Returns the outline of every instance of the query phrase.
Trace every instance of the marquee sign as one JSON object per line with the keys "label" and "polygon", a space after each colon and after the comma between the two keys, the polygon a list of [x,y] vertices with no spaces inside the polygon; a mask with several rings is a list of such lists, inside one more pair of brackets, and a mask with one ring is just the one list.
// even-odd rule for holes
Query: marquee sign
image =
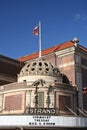
{"label": "marquee sign", "polygon": [[26,111],[27,114],[32,115],[58,115],[58,109],[54,108],[27,108]]}
{"label": "marquee sign", "polygon": [[65,128],[63,127],[67,128],[65,127],[72,128],[87,128],[87,119],[86,117],[82,117],[66,116],[59,116],[43,115],[4,115],[2,116],[1,114],[0,119],[0,128],[6,127],[4,128],[11,127],[25,127],[29,128],[33,127],[37,128],[35,127],[43,127],[41,128],[48,127],[61,127]]}

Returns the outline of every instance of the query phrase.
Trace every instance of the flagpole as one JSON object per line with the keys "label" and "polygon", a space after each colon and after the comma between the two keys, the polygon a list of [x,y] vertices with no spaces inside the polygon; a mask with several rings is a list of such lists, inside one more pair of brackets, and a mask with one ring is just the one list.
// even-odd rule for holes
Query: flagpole
{"label": "flagpole", "polygon": [[41,58],[41,43],[42,45],[41,40],[41,22],[39,20],[39,58]]}

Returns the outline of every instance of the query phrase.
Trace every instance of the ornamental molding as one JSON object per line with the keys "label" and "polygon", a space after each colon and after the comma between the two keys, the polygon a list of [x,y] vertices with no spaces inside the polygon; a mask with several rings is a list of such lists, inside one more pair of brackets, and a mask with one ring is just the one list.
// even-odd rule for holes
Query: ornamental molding
{"label": "ornamental molding", "polygon": [[71,54],[75,53],[75,47],[71,47],[63,50],[61,50],[57,52],[54,53],[59,57]]}

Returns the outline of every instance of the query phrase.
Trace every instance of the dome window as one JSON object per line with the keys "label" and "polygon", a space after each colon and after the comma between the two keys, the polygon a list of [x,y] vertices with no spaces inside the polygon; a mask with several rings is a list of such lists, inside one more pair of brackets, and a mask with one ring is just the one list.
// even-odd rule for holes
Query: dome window
{"label": "dome window", "polygon": [[45,62],[44,64],[47,66],[49,65]]}
{"label": "dome window", "polygon": [[42,68],[39,68],[39,70],[42,70]]}
{"label": "dome window", "polygon": [[43,63],[39,62],[39,66],[42,66],[42,64]]}
{"label": "dome window", "polygon": [[38,63],[35,62],[31,65],[34,66]]}
{"label": "dome window", "polygon": [[33,71],[36,69],[34,68],[30,69]]}
{"label": "dome window", "polygon": [[29,63],[27,66],[27,69],[30,65]]}
{"label": "dome window", "polygon": [[49,71],[49,68],[46,68],[46,71]]}
{"label": "dome window", "polygon": [[28,71],[28,69],[25,70]]}
{"label": "dome window", "polygon": [[53,68],[53,65],[50,66]]}

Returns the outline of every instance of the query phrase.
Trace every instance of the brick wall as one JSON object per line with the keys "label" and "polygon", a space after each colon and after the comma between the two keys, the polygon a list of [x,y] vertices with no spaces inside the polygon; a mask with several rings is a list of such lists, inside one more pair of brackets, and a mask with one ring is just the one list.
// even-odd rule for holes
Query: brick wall
{"label": "brick wall", "polygon": [[21,91],[23,92],[15,92],[4,94],[3,105],[3,114],[9,114],[7,113],[11,114],[9,113],[13,114],[18,113],[23,113],[24,112],[24,108],[25,104],[24,106],[25,102],[25,92]]}

